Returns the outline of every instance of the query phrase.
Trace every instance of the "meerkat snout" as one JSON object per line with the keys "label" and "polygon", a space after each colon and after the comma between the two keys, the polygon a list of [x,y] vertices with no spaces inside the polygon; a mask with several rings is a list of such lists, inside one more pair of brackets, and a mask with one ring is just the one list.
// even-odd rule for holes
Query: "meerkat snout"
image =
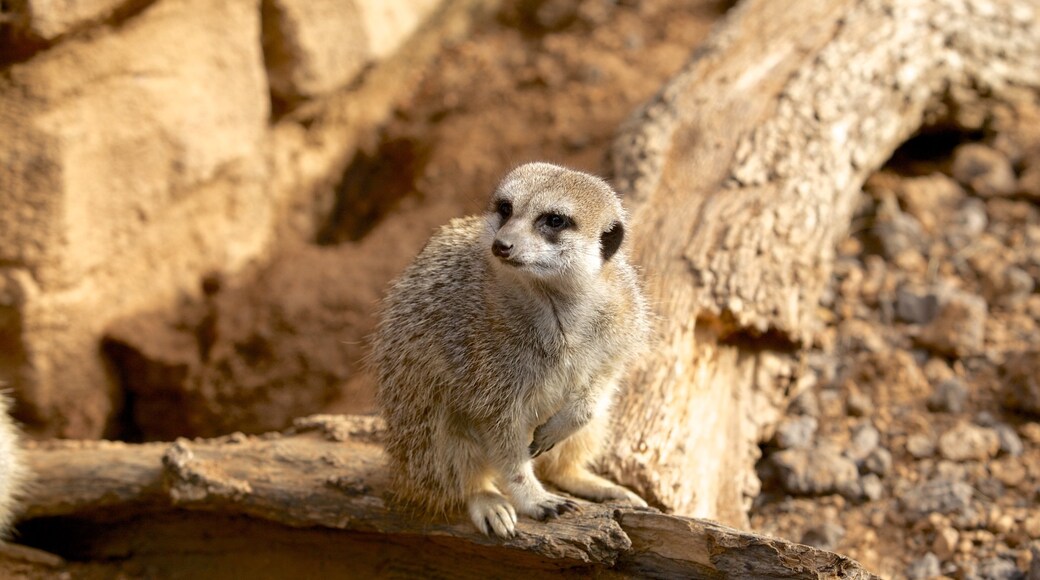
{"label": "meerkat snout", "polygon": [[497,257],[505,259],[505,258],[509,258],[513,245],[502,241],[503,240],[496,239],[492,245],[492,253]]}

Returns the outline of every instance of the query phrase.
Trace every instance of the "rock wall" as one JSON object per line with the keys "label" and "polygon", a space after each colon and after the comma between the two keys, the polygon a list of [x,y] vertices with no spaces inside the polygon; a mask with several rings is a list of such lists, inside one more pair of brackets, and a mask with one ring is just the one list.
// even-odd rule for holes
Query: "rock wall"
{"label": "rock wall", "polygon": [[72,437],[101,437],[119,409],[121,396],[99,350],[99,337],[111,320],[201,293],[200,280],[209,273],[233,273],[263,260],[284,240],[312,235],[318,217],[330,203],[330,183],[342,172],[364,135],[385,118],[399,93],[408,89],[409,63],[423,57],[452,27],[437,22],[470,13],[479,2],[458,0],[226,0],[218,3],[201,0],[24,0],[0,3],[0,173],[0,382],[13,386],[20,403],[19,416],[37,433]]}

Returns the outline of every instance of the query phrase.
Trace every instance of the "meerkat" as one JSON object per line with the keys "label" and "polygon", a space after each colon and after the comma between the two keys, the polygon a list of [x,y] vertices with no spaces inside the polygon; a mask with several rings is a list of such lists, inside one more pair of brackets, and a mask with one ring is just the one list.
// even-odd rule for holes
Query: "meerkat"
{"label": "meerkat", "polygon": [[8,536],[10,528],[16,514],[16,497],[20,491],[25,477],[25,469],[22,463],[20,454],[19,433],[8,413],[8,398],[0,391],[0,540]]}
{"label": "meerkat", "polygon": [[546,490],[535,474],[564,491],[581,498],[646,506],[646,502],[633,492],[590,471],[608,434],[612,400],[627,366],[646,347],[650,326],[648,310],[636,273],[622,249],[627,216],[616,193],[606,182],[594,176],[546,163],[530,163],[509,172],[494,191],[485,214],[453,220],[437,232],[389,291],[374,341],[373,360],[378,376],[377,400],[386,421],[386,449],[393,473],[395,498],[429,513],[447,513],[464,507],[475,526],[486,535],[514,536],[518,514],[541,520],[579,509],[574,501]]}

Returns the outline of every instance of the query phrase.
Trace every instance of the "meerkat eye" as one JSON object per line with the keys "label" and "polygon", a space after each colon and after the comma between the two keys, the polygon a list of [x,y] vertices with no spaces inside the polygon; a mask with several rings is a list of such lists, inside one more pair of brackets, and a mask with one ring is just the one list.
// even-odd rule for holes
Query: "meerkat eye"
{"label": "meerkat eye", "polygon": [[570,225],[570,221],[567,217],[557,214],[546,214],[543,219],[546,226],[554,230],[560,230]]}
{"label": "meerkat eye", "polygon": [[513,209],[511,202],[504,200],[498,202],[496,209],[497,213],[501,216],[503,220],[507,219],[512,215]]}

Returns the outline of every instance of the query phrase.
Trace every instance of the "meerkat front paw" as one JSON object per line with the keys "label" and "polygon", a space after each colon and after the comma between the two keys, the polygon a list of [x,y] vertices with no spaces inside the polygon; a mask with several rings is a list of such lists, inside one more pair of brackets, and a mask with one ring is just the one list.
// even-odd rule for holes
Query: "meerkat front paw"
{"label": "meerkat front paw", "polygon": [[494,492],[484,491],[470,497],[467,502],[467,509],[472,521],[478,529],[486,535],[491,535],[492,531],[500,537],[507,538],[514,536],[517,519],[516,510],[504,496]]}
{"label": "meerkat front paw", "polygon": [[552,494],[547,493],[538,499],[518,506],[518,511],[525,515],[537,520],[542,521],[553,518],[566,513],[574,512],[576,513],[581,511],[580,506],[573,500]]}
{"label": "meerkat front paw", "polygon": [[532,442],[529,446],[530,457],[535,458],[544,453],[549,451],[563,438],[553,427],[553,422],[550,421],[539,426],[535,429]]}

